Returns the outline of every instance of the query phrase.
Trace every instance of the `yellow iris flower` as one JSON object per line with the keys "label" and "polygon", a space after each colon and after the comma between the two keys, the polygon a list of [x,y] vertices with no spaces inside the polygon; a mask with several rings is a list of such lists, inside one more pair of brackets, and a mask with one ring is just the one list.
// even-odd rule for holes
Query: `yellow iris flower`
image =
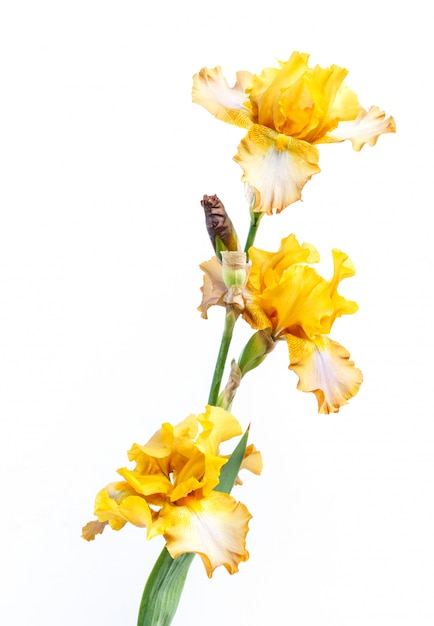
{"label": "yellow iris flower", "polygon": [[385,113],[375,106],[367,111],[360,106],[356,94],[343,83],[348,71],[333,64],[330,68],[308,67],[309,54],[294,52],[287,62],[280,62],[280,68],[266,68],[258,76],[246,71],[237,72],[237,80],[235,86],[230,88],[219,66],[213,69],[203,68],[193,79],[192,100],[203,106],[220,120],[245,128],[248,132],[240,144],[235,159],[244,171],[242,180],[256,190],[256,200],[255,211],[271,214],[274,208],[279,212],[287,206],[301,198],[302,189],[307,181],[321,170],[318,166],[319,153],[314,144],[339,142],[349,139],[355,151],[359,151],[365,143],[373,146],[382,133],[395,132],[396,126],[392,117],[386,118]]}
{"label": "yellow iris flower", "polygon": [[[349,358],[349,354],[345,348],[327,336],[335,320],[342,315],[355,313],[358,308],[356,303],[346,299],[337,292],[340,281],[355,274],[354,266],[347,255],[338,250],[333,250],[334,271],[331,280],[324,280],[310,264],[319,262],[319,254],[312,245],[304,243],[300,245],[293,234],[282,240],[278,252],[268,252],[252,247],[249,251],[250,262],[247,267],[248,279],[237,302],[238,310],[253,329],[262,330],[268,329],[273,340],[285,339],[289,350],[289,368],[299,376],[298,389],[307,392],[312,392],[316,395],[319,413],[335,412],[357,393],[362,381],[362,375]],[[208,307],[216,304],[226,306],[225,297],[227,288],[223,280],[220,262],[214,257],[209,261],[202,264],[200,268],[205,272],[200,310],[206,319]]]}
{"label": "yellow iris flower", "polygon": [[[109,524],[112,529],[119,530],[128,522],[139,527],[146,527],[148,540],[159,534],[164,535],[167,549],[174,559],[184,553],[196,553],[200,555],[210,578],[216,566],[223,565],[231,574],[238,571],[238,564],[249,557],[245,544],[250,514],[247,508],[228,494],[212,490],[218,485],[221,467],[227,462],[227,457],[220,454],[219,448],[221,443],[241,434],[240,424],[231,414],[221,408],[207,405],[205,413],[196,416],[192,414],[176,426],[165,423],[145,445],[134,444],[128,453],[129,460],[135,462],[135,469],[122,468],[117,471],[125,480],[111,483],[97,494],[94,512],[98,519],[88,523],[83,529],[83,538],[91,540]],[[241,466],[259,474],[262,468],[261,456],[252,445],[246,449],[246,457]]]}

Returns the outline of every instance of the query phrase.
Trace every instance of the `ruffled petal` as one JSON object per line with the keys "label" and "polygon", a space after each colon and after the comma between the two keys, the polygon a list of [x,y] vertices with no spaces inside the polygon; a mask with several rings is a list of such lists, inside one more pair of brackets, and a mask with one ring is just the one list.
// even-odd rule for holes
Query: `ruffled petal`
{"label": "ruffled petal", "polygon": [[[256,448],[254,444],[250,444],[246,449],[244,458],[240,466],[240,470],[245,469],[257,475],[261,474],[263,467],[262,455]],[[242,485],[243,483],[238,474],[235,481],[234,485]]]}
{"label": "ruffled petal", "polygon": [[280,62],[280,68],[266,68],[258,75],[254,75],[250,84],[247,90],[253,114],[254,121],[270,128],[278,128],[275,124],[275,117],[279,115],[280,101],[281,96],[284,91],[298,82],[308,68],[308,61],[309,55],[305,53],[293,52],[290,58],[287,62]]}
{"label": "ruffled petal", "polygon": [[219,447],[221,443],[241,434],[242,430],[238,421],[231,413],[220,407],[207,405],[205,413],[198,416],[198,420],[204,430],[197,438],[197,448],[206,454],[215,455],[219,454]]}
{"label": "ruffled petal", "polygon": [[355,395],[358,391],[363,379],[361,371],[355,367],[353,361],[349,360],[350,354],[343,346],[326,337],[319,336],[312,340],[303,339],[289,334],[286,337],[289,349],[290,363],[289,368],[297,374],[299,378],[298,389],[307,392],[313,392],[318,400],[318,413],[330,413],[337,412],[341,406],[345,405],[349,399]]}
{"label": "ruffled petal", "polygon": [[292,234],[287,237],[282,239],[278,252],[268,252],[252,246],[249,250],[249,255],[252,265],[248,281],[248,287],[253,289],[253,291],[260,291],[267,287],[273,286],[279,282],[284,272],[292,265],[299,263],[317,263],[320,259],[318,252],[311,244],[305,243],[300,245],[295,236]]}
{"label": "ruffled petal", "polygon": [[135,494],[129,486],[123,483],[111,483],[97,494],[95,505],[94,513],[97,517],[99,522],[108,522],[110,526],[113,530],[120,530],[127,521],[139,527],[150,527],[152,522],[152,513],[149,506],[144,498]]}
{"label": "ruffled petal", "polygon": [[177,425],[173,426],[169,423],[164,423],[160,429],[156,431],[149,441],[144,445],[134,444],[128,454],[130,460],[136,460],[136,464],[140,459],[140,453],[156,459],[162,459],[169,456],[173,452],[174,448],[178,449],[180,446],[191,445],[192,441],[196,435],[198,429],[196,416],[192,414],[188,416]]}
{"label": "ruffled petal", "polygon": [[82,529],[82,538],[88,541],[94,540],[97,534],[102,534],[108,522],[101,522],[94,520],[87,523]]}
{"label": "ruffled petal", "polygon": [[355,270],[354,265],[346,253],[333,248],[334,275],[330,282],[329,293],[332,300],[334,309],[333,314],[330,318],[324,318],[322,321],[322,334],[328,334],[336,318],[340,317],[347,314],[352,314],[358,311],[358,306],[356,302],[347,299],[339,294],[337,290],[340,282],[344,279],[355,275]]}
{"label": "ruffled petal", "polygon": [[223,121],[240,127],[247,128],[251,125],[251,113],[245,105],[247,98],[245,91],[253,75],[249,72],[245,71],[240,71],[236,73],[237,79],[235,86],[230,88],[222,72],[221,66],[219,66],[212,69],[204,68],[197,74],[193,78],[193,83],[192,98],[193,102],[200,104],[219,119]]}
{"label": "ruffled petal", "polygon": [[278,284],[266,288],[255,297],[258,303],[273,323],[273,336],[277,338],[281,335],[290,332],[292,328],[302,329],[306,336],[311,337],[321,333],[323,328],[323,321],[331,317],[334,311],[333,302],[329,294],[329,283],[319,275],[314,268],[300,264],[296,264],[289,267],[283,275]]}
{"label": "ruffled petal", "polygon": [[210,307],[214,305],[218,305],[225,306],[224,299],[227,289],[222,277],[222,267],[215,256],[208,261],[201,264],[200,267],[204,273],[203,285],[201,288],[202,296],[202,300],[198,309],[202,314],[203,319],[207,319],[207,312]]}
{"label": "ruffled petal", "polygon": [[240,466],[240,470],[245,469],[257,475],[261,474],[263,467],[262,455],[256,448],[253,444],[249,444],[251,445],[247,446],[243,460]]}
{"label": "ruffled petal", "polygon": [[206,495],[219,484],[221,467],[226,463],[226,459],[215,455],[199,453],[187,462],[176,477],[175,486],[170,498],[171,502],[174,502],[189,495],[196,490],[201,489],[201,494]]}
{"label": "ruffled petal", "polygon": [[240,144],[234,160],[239,163],[244,172],[242,179],[257,191],[255,211],[272,214],[274,208],[279,212],[292,203],[300,199],[302,190],[305,184],[312,176],[320,171],[318,164],[318,151],[315,146],[282,134],[259,125],[253,125]]}
{"label": "ruffled petal", "polygon": [[378,106],[373,106],[368,111],[361,109],[359,114],[354,121],[341,121],[335,131],[326,135],[323,142],[339,142],[348,139],[350,140],[355,151],[360,151],[363,146],[367,143],[371,146],[375,145],[380,135],[387,133],[396,132],[396,125],[393,117],[386,118],[385,112],[381,111]]}
{"label": "ruffled petal", "polygon": [[199,500],[192,498],[185,498],[185,504],[167,505],[161,510],[150,531],[149,538],[162,533],[167,541],[166,546],[171,556],[175,558],[184,553],[196,553],[200,555],[210,578],[215,568],[222,565],[232,574],[238,571],[238,566],[241,561],[246,561],[249,556],[245,546],[249,520],[251,516],[247,508],[228,494],[212,491],[206,498]]}
{"label": "ruffled petal", "polygon": [[162,474],[143,475],[133,470],[130,470],[126,468],[122,468],[117,471],[134,490],[138,494],[145,496],[149,496],[155,494],[169,494],[172,489],[172,484],[166,476]]}

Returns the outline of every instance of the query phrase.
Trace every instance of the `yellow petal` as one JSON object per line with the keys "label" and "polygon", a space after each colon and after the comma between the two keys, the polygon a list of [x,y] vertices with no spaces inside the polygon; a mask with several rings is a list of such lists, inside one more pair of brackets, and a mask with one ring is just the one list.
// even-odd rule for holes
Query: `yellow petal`
{"label": "yellow petal", "polygon": [[255,75],[247,88],[254,121],[270,128],[275,128],[275,116],[279,113],[278,108],[281,95],[284,90],[297,83],[306,71],[308,66],[307,64],[309,56],[305,53],[293,52],[289,60],[284,63],[280,63],[281,68],[265,68],[260,75]]}
{"label": "yellow petal", "polygon": [[231,413],[220,407],[207,405],[206,412],[198,416],[198,420],[202,426],[203,431],[197,438],[197,448],[206,454],[217,455],[219,452],[219,447],[221,443],[241,434],[242,430],[238,421]]}
{"label": "yellow petal", "polygon": [[307,243],[299,244],[295,236],[292,234],[287,237],[282,239],[278,252],[269,252],[253,247],[249,248],[249,255],[252,265],[248,281],[248,287],[253,289],[253,291],[262,291],[265,287],[269,287],[273,286],[279,282],[284,272],[292,265],[299,263],[317,263],[320,259],[318,252],[312,245]]}
{"label": "yellow petal", "polygon": [[169,479],[164,474],[158,474],[142,475],[136,471],[125,468],[120,468],[118,472],[134,490],[138,494],[145,496],[149,496],[155,494],[166,494],[170,493],[172,489],[172,485]]}
{"label": "yellow petal", "polygon": [[334,311],[333,302],[329,294],[329,284],[311,267],[296,264],[289,267],[283,275],[278,284],[264,289],[262,293],[257,295],[255,299],[273,323],[273,334],[276,338],[283,333],[290,332],[293,328],[302,330],[308,337],[321,333],[323,328],[322,324],[324,319],[332,316]]}
{"label": "yellow petal", "polygon": [[164,474],[167,476],[172,470],[172,466],[174,461],[174,452],[178,455],[180,454],[188,458],[194,449],[194,439],[198,430],[198,424],[196,416],[191,414],[177,425],[173,426],[169,423],[164,423],[161,428],[157,431],[145,445],[134,444],[128,453],[129,460],[136,462],[136,472],[143,474],[153,474],[151,475]]}
{"label": "yellow petal", "polygon": [[346,314],[352,314],[358,311],[358,306],[356,302],[346,299],[337,292],[338,284],[344,279],[355,275],[355,269],[353,263],[345,253],[336,249],[332,250],[334,266],[334,273],[333,277],[329,283],[329,294],[333,304],[333,312],[331,316],[322,318],[322,334],[328,334],[336,318]]}
{"label": "yellow petal", "polygon": [[237,80],[235,86],[230,88],[222,73],[222,68],[219,66],[212,69],[204,68],[197,74],[193,78],[193,83],[192,98],[193,102],[200,104],[219,119],[225,122],[245,128],[251,125],[251,112],[244,105],[247,98],[245,91],[252,77],[250,72],[242,71],[236,72]]}
{"label": "yellow petal", "polygon": [[272,329],[273,325],[272,321],[268,317],[266,313],[256,301],[248,296],[247,297],[246,302],[246,306],[242,314],[243,319],[254,329],[263,331],[267,329]]}
{"label": "yellow petal", "polygon": [[[244,458],[240,466],[240,470],[245,469],[257,475],[261,474],[263,467],[262,455],[256,448],[254,444],[250,444],[246,449]],[[234,485],[242,485],[243,483],[241,479],[237,476]]]}
{"label": "yellow petal", "polygon": [[112,483],[98,493],[96,499],[94,512],[100,522],[108,522],[113,530],[119,530],[128,522],[140,527],[150,527],[152,520],[152,513],[145,499],[139,495],[135,495],[133,490],[125,483]]}
{"label": "yellow petal", "polygon": [[200,555],[210,578],[215,568],[222,565],[232,574],[238,571],[238,566],[241,561],[246,561],[249,556],[245,546],[248,523],[251,516],[246,507],[227,494],[212,491],[207,497],[199,500],[192,498],[186,498],[183,505],[166,505],[160,512],[151,529],[149,538],[158,534],[163,534],[166,540],[166,546],[171,556],[175,558],[184,553],[196,553]]}
{"label": "yellow petal", "polygon": [[206,495],[219,484],[220,476],[220,472],[223,465],[227,462],[225,458],[210,454],[198,453],[185,464],[175,478],[175,486],[170,496],[171,503],[185,497],[196,490],[201,489],[201,494]]}
{"label": "yellow petal", "polygon": [[152,523],[152,513],[150,508],[144,498],[139,496],[130,496],[125,498],[119,506],[119,512],[124,516],[125,520],[138,527],[145,527],[150,528]]}
{"label": "yellow petal", "polygon": [[372,106],[368,111],[361,109],[357,118],[353,121],[346,121],[340,122],[336,130],[325,137],[325,141],[335,141],[339,142],[348,139],[350,140],[355,151],[359,151],[366,142],[371,146],[375,145],[380,135],[387,133],[396,132],[396,125],[393,117],[386,118],[386,114],[376,106]]}
{"label": "yellow petal", "polygon": [[251,472],[257,475],[261,474],[263,467],[263,463],[261,453],[255,448],[254,444],[250,444],[246,449],[244,457],[239,470],[246,469]]}
{"label": "yellow petal", "polygon": [[245,171],[241,179],[257,190],[255,211],[272,214],[274,208],[279,212],[292,203],[300,199],[302,190],[305,184],[312,176],[320,171],[318,164],[318,152],[315,146],[309,144],[276,132],[260,125],[253,125],[238,147],[238,153],[234,158]]}
{"label": "yellow petal", "polygon": [[361,371],[354,367],[353,361],[349,360],[350,354],[343,346],[326,337],[318,336],[313,341],[287,334],[286,338],[289,350],[290,362],[289,368],[296,372],[299,378],[298,389],[307,392],[313,392],[318,400],[318,413],[328,413],[335,412],[357,393],[363,379]]}

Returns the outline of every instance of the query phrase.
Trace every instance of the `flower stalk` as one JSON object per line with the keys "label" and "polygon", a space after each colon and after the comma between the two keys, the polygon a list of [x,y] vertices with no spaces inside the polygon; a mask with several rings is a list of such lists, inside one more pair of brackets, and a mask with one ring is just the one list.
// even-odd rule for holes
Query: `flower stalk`
{"label": "flower stalk", "polygon": [[245,246],[244,251],[247,256],[247,260],[249,260],[248,251],[253,246],[258,230],[261,220],[264,214],[259,212],[254,212],[252,209],[250,212],[250,224]]}
{"label": "flower stalk", "polygon": [[238,315],[234,309],[227,307],[226,312],[224,326],[220,345],[208,398],[208,404],[213,405],[217,405],[222,379],[227,359],[228,353],[232,338],[235,325]]}

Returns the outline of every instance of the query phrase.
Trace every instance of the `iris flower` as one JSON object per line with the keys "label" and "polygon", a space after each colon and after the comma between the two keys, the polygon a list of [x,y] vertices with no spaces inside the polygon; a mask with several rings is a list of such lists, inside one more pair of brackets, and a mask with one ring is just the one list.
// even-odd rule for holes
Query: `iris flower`
{"label": "iris flower", "polygon": [[[305,243],[300,245],[293,234],[282,240],[278,252],[268,252],[252,247],[249,251],[250,262],[246,269],[248,277],[237,302],[238,310],[252,328],[269,333],[273,341],[286,340],[289,352],[289,368],[299,376],[298,389],[316,394],[319,413],[335,412],[357,393],[362,381],[362,374],[354,365],[347,350],[328,336],[334,322],[340,316],[357,312],[357,303],[346,299],[338,293],[338,286],[343,279],[355,275],[354,266],[346,254],[338,250],[332,250],[334,269],[331,280],[323,279],[311,265],[319,261],[319,254],[312,245]],[[209,307],[213,305],[226,306],[227,288],[222,277],[222,267],[215,257],[200,266],[205,273],[200,310],[205,319]]]}
{"label": "iris flower", "polygon": [[371,107],[368,111],[362,108],[355,93],[343,83],[348,71],[333,64],[330,68],[308,67],[309,54],[294,52],[287,62],[280,62],[280,68],[265,68],[258,76],[246,71],[238,71],[235,85],[231,88],[224,77],[220,66],[213,69],[204,68],[194,76],[192,98],[220,120],[246,129],[247,133],[239,145],[237,154],[234,158],[243,169],[242,180],[257,192],[254,211],[271,214],[274,208],[279,212],[290,204],[300,199],[303,186],[313,175],[319,172],[317,144],[341,142],[347,139],[351,140],[354,150],[359,151],[366,142],[373,147],[382,133],[396,132],[395,122],[376,106]]}
{"label": "iris flower", "polygon": [[[120,468],[118,472],[124,480],[109,484],[97,494],[94,512],[98,519],[88,523],[83,529],[83,538],[91,540],[108,525],[115,530],[119,530],[128,522],[139,527],[146,527],[148,540],[160,534],[164,536],[167,549],[174,559],[184,553],[194,552],[200,555],[210,578],[216,566],[223,565],[231,574],[238,571],[238,564],[249,557],[245,544],[250,514],[247,508],[228,494],[214,491],[219,482],[220,471],[228,457],[221,455],[219,449],[221,443],[241,434],[241,428],[236,418],[221,408],[206,406],[206,412],[197,416],[191,415],[174,427],[166,422],[145,445],[134,444],[128,453],[129,460],[135,462],[135,469]],[[259,474],[262,467],[260,453],[250,446],[246,450],[246,456],[241,466]]]}

